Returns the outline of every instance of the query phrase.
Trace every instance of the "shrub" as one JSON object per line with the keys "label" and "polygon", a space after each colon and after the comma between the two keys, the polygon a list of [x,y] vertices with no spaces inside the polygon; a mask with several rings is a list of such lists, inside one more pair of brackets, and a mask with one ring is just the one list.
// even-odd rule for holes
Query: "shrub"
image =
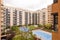
{"label": "shrub", "polygon": [[51,28],[51,24],[45,24],[45,28],[50,29]]}
{"label": "shrub", "polygon": [[22,37],[18,36],[16,36],[11,39],[13,40],[22,40]]}
{"label": "shrub", "polygon": [[38,24],[38,27],[42,27],[43,25],[42,24]]}
{"label": "shrub", "polygon": [[12,26],[11,29],[12,31],[16,31],[19,30],[17,26]]}

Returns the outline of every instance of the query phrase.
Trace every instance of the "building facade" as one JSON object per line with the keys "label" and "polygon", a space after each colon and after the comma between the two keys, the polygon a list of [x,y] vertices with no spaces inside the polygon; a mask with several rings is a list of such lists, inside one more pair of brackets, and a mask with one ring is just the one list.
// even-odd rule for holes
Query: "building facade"
{"label": "building facade", "polygon": [[1,36],[2,33],[3,28],[4,30],[3,23],[3,0],[0,0],[0,40],[1,40],[2,34]]}
{"label": "building facade", "polygon": [[[1,40],[1,25],[0,26],[0,40]],[[1,0],[0,1],[0,11],[1,9]],[[1,19],[1,10],[0,12],[0,19]],[[1,24],[1,20],[0,20],[0,24]]]}
{"label": "building facade", "polygon": [[[40,13],[33,11],[26,10],[19,8],[11,7],[0,4],[1,5],[0,8],[1,12],[0,13],[1,14],[0,17],[0,39],[6,37],[6,32],[5,34],[6,30],[7,30],[11,27],[15,25],[22,25],[20,26],[25,25],[35,25],[39,24],[39,18],[40,14],[39,16]],[[1,9],[1,7],[2,7],[2,8]]]}
{"label": "building facade", "polygon": [[52,33],[52,40],[60,40],[60,0],[53,0],[52,9],[52,14],[54,19],[53,22],[53,27],[52,27],[54,31]]}
{"label": "building facade", "polygon": [[40,16],[38,17],[40,21],[40,24],[43,25],[47,24],[48,16],[47,8],[42,8],[44,9],[38,10],[38,12]]}
{"label": "building facade", "polygon": [[47,24],[48,22],[48,24],[52,24],[53,22],[53,16],[51,15],[52,13],[52,5],[49,5],[47,8],[48,16]]}
{"label": "building facade", "polygon": [[26,24],[31,25],[33,25],[31,24],[37,25],[39,21],[39,17],[38,19],[39,13],[37,12],[31,11],[18,8],[11,7],[5,6],[4,7],[4,15],[3,13],[4,17],[4,26],[8,26],[7,27],[15,25],[28,25]]}

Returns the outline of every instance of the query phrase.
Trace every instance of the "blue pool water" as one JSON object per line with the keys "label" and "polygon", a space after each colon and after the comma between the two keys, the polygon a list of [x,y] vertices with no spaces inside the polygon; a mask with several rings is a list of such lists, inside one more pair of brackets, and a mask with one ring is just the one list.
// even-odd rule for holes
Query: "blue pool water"
{"label": "blue pool water", "polygon": [[34,34],[40,38],[42,38],[44,40],[52,40],[52,34],[51,33],[47,33],[43,31],[39,30],[34,30],[33,33]]}
{"label": "blue pool water", "polygon": [[29,29],[25,27],[20,27],[20,29],[19,27],[20,31],[27,32],[29,31]]}

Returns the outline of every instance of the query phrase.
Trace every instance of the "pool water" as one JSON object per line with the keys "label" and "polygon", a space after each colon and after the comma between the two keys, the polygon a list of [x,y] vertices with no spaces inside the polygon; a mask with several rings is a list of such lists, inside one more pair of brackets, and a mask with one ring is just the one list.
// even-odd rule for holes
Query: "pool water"
{"label": "pool water", "polygon": [[27,32],[29,31],[29,29],[25,27],[20,27],[20,29],[19,27],[20,31]]}
{"label": "pool water", "polygon": [[32,30],[33,34],[34,34],[43,40],[52,40],[52,33],[47,32],[40,30],[34,30],[33,32]]}

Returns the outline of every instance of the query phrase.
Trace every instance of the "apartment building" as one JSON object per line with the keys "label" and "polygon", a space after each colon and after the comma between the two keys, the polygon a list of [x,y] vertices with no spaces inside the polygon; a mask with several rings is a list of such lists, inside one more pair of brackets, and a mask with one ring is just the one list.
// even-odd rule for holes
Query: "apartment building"
{"label": "apartment building", "polygon": [[60,40],[60,0],[53,0],[52,9],[52,14],[54,19],[53,22],[53,29],[54,31],[52,33],[52,40]]}
{"label": "apartment building", "polygon": [[52,13],[52,5],[49,5],[47,8],[48,16],[47,24],[48,22],[48,24],[52,24],[53,22],[53,16],[51,15]]}
{"label": "apartment building", "polygon": [[0,0],[0,39],[1,40],[1,37],[4,35],[1,35],[5,27],[3,25],[3,0]]}
{"label": "apartment building", "polygon": [[36,10],[36,12],[33,12],[32,17],[32,18],[33,23],[31,23],[35,25],[39,24],[39,20],[38,16],[39,18],[39,14]]}
{"label": "apartment building", "polygon": [[42,20],[43,17],[42,16],[43,14],[41,10],[37,10],[39,17],[38,15],[39,20],[38,20],[40,25],[41,23],[43,26],[43,18]]}
{"label": "apartment building", "polygon": [[47,17],[48,13],[47,12],[47,8],[44,8],[41,10],[43,14],[42,13],[43,22],[42,20],[43,24],[43,25],[47,24],[48,15]]}
{"label": "apartment building", "polygon": [[40,10],[37,10],[39,14],[39,16],[40,24],[43,25],[47,24],[48,16],[47,8],[44,8]]}
{"label": "apartment building", "polygon": [[51,15],[52,13],[52,5],[50,5],[46,8],[44,8],[40,10],[37,10],[39,14],[39,18],[40,22],[39,23],[43,25],[48,24],[52,24],[53,22],[53,16]]}
{"label": "apartment building", "polygon": [[[22,25],[22,17],[23,11],[21,9],[12,7],[6,6],[4,6],[4,8],[5,18],[4,16],[5,20],[4,19],[5,24],[3,25],[10,27],[8,26],[18,25]],[[23,18],[24,18],[24,17],[23,16]],[[23,22],[24,22],[24,21],[23,20]]]}
{"label": "apartment building", "polygon": [[28,25],[26,24],[31,25],[32,24],[37,25],[39,21],[37,20],[39,20],[38,15],[39,17],[39,13],[37,12],[26,10],[20,8],[16,8],[7,6],[4,6],[4,15],[3,13],[4,17],[4,25],[8,27],[10,26],[17,25]]}

